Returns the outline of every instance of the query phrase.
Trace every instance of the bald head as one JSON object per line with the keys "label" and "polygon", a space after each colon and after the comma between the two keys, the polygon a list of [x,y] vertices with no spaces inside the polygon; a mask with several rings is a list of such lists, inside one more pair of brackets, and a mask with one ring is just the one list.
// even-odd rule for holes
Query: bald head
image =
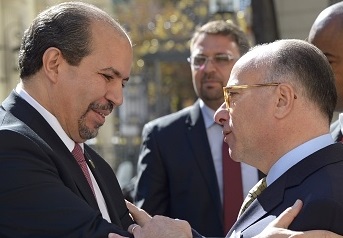
{"label": "bald head", "polygon": [[323,10],[318,16],[312,26],[308,37],[308,41],[318,47],[324,54],[327,58],[332,68],[334,73],[337,93],[338,98],[336,108],[335,110],[341,112],[343,111],[343,43],[343,2],[339,2]]}
{"label": "bald head", "polygon": [[[311,102],[317,106],[325,117],[328,118],[328,123],[330,123],[336,103],[335,81],[334,76],[326,58],[320,50],[307,42],[301,40],[292,39],[288,40],[280,40],[269,44],[259,45],[254,47],[237,61],[232,71],[234,74],[248,71],[253,72],[256,78],[260,77],[264,81],[263,83],[287,82],[293,85],[296,89],[298,94],[301,94]],[[230,82],[233,82],[234,77],[230,77]]]}
{"label": "bald head", "polygon": [[310,42],[319,34],[322,34],[323,30],[325,32],[329,28],[334,29],[341,33],[343,32],[343,2],[339,2],[323,10],[318,16],[312,26],[308,38]]}

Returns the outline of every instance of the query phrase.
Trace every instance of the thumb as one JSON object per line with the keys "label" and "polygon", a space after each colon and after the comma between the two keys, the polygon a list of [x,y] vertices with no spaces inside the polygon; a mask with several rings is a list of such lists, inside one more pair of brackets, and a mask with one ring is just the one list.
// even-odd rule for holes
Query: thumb
{"label": "thumb", "polygon": [[129,237],[124,237],[114,233],[109,233],[108,238],[127,238]]}
{"label": "thumb", "polygon": [[268,225],[269,227],[288,228],[288,227],[292,222],[296,216],[297,216],[301,209],[303,204],[301,200],[297,199],[293,206],[288,208],[283,212],[272,222]]}

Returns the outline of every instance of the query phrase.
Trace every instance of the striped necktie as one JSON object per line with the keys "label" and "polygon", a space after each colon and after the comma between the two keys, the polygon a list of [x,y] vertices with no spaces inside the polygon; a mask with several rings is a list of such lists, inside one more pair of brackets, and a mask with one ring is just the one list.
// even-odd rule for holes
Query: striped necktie
{"label": "striped necktie", "polygon": [[95,197],[95,194],[91,179],[87,164],[81,147],[78,143],[75,143],[75,146],[72,152],[72,153],[74,157],[78,163],[89,185]]}
{"label": "striped necktie", "polygon": [[266,182],[266,178],[265,177],[259,181],[249,192],[242,205],[239,213],[238,217],[242,215],[244,212],[250,205],[263,191],[267,186]]}

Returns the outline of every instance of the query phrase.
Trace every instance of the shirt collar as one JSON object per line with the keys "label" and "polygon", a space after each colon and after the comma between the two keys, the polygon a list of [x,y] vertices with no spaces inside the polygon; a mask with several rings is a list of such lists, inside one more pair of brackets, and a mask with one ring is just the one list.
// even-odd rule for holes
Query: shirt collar
{"label": "shirt collar", "polygon": [[213,125],[215,123],[214,118],[215,111],[210,108],[200,99],[199,105],[203,116],[206,129],[207,129]]}
{"label": "shirt collar", "polygon": [[300,145],[287,153],[278,160],[271,168],[267,175],[266,180],[268,187],[272,183],[293,166],[298,163],[305,158],[310,155],[321,149],[334,143],[333,137],[329,134],[325,134],[310,140]]}
{"label": "shirt collar", "polygon": [[[22,88],[22,84],[18,84],[15,90],[20,96],[22,98],[38,111],[53,129],[57,134],[69,150],[70,151],[74,150],[75,143],[65,132],[56,117],[53,115],[40,104],[32,97]],[[83,151],[84,147],[83,143],[79,143]]]}

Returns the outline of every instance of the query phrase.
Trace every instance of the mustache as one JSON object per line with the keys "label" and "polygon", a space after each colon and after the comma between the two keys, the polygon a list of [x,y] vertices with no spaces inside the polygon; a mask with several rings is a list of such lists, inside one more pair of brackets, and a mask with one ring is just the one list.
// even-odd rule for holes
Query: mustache
{"label": "mustache", "polygon": [[104,105],[105,104],[96,103],[94,102],[90,104],[89,109],[90,110],[106,110],[110,112],[111,113],[114,107],[112,103],[110,103],[110,102]]}
{"label": "mustache", "polygon": [[210,81],[221,81],[220,78],[217,77],[219,76],[212,72],[210,73],[204,73],[201,78],[202,83],[203,82]]}

